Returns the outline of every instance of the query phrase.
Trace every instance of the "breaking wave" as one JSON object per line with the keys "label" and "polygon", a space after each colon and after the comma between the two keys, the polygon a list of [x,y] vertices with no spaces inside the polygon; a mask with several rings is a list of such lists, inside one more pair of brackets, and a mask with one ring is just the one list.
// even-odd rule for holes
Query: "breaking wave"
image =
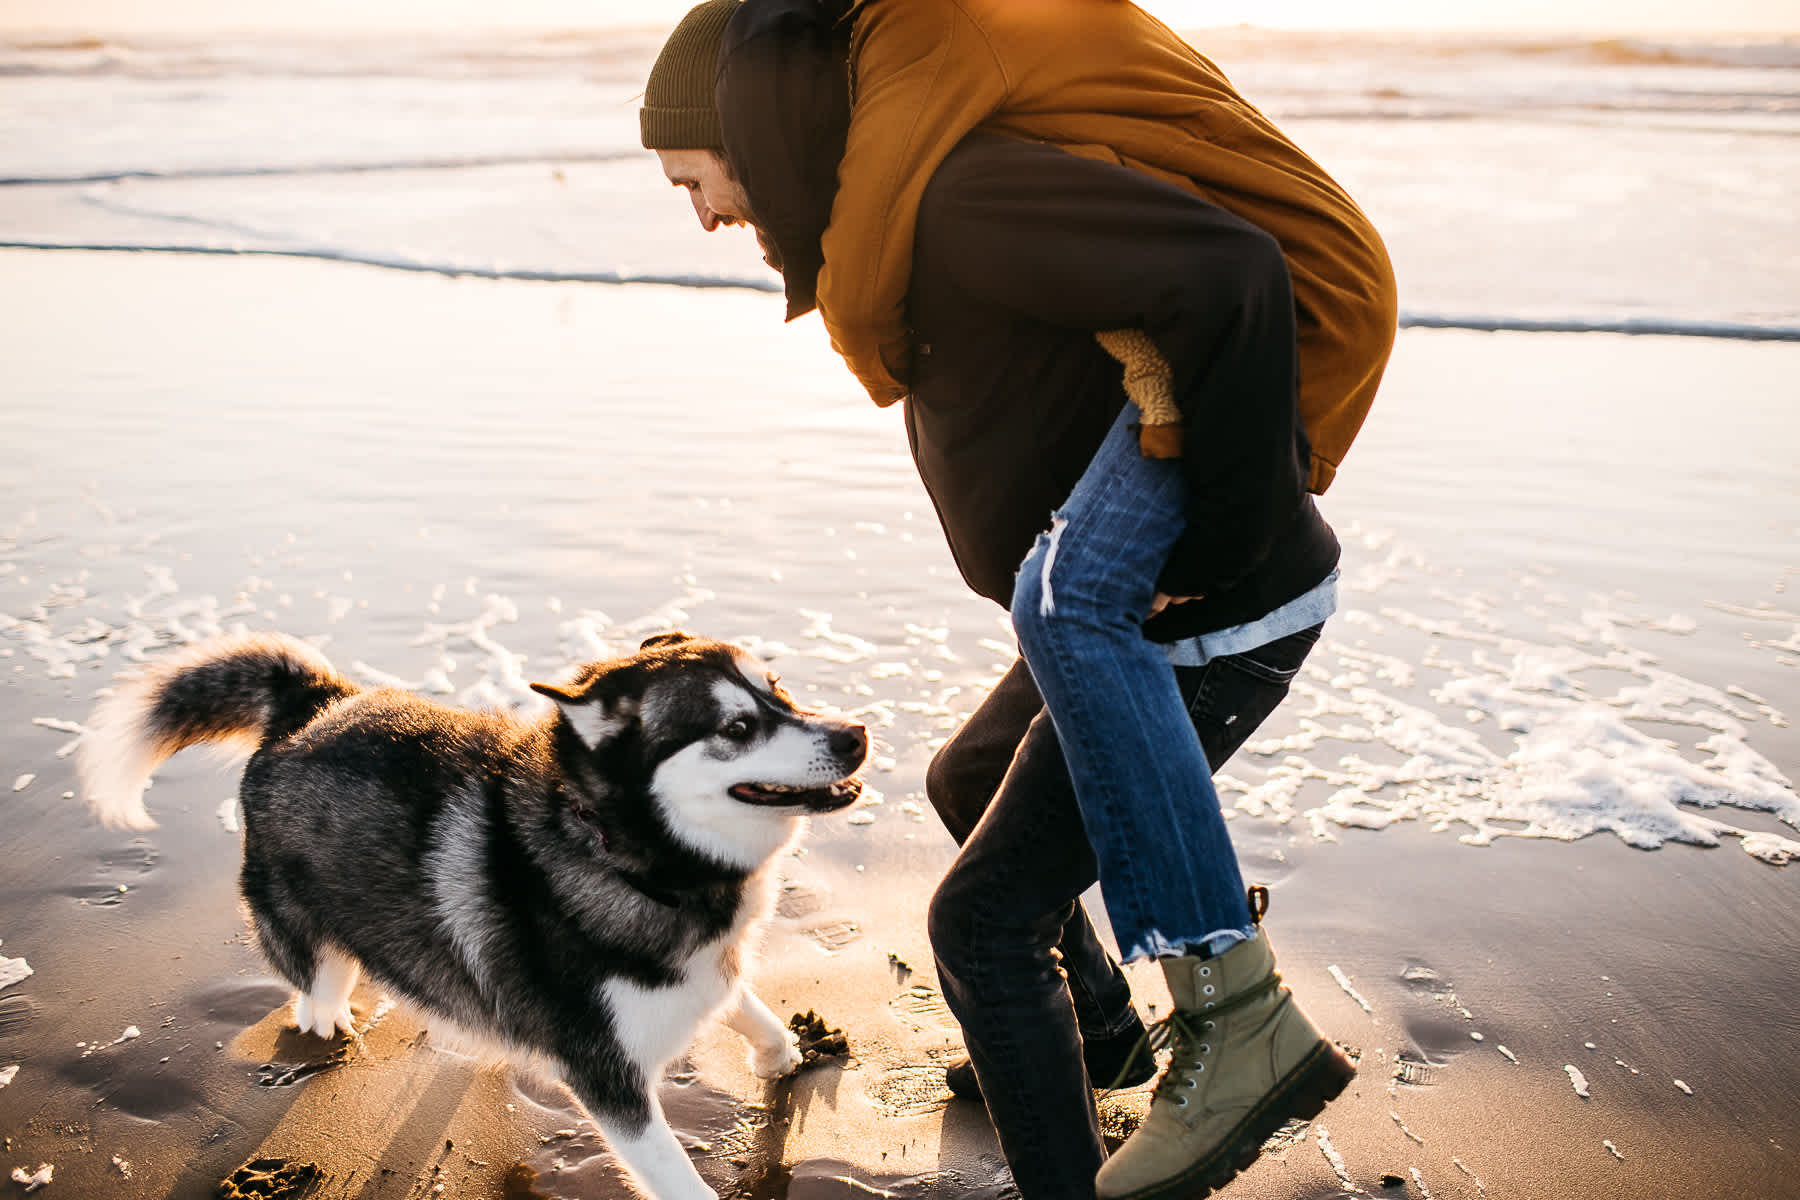
{"label": "breaking wave", "polygon": [[66,186],[139,180],[160,181],[247,179],[329,174],[363,174],[473,169],[502,166],[611,163],[642,158],[638,151],[615,150],[583,154],[573,152],[466,155],[366,162],[328,162],[274,165],[239,165],[190,168],[130,168],[66,174],[0,175],[0,187]]}
{"label": "breaking wave", "polygon": [[[668,286],[701,289],[727,289],[779,294],[782,287],[776,279],[701,273],[671,273],[486,266],[427,261],[398,255],[363,254],[324,248],[239,247],[203,245],[0,241],[0,250],[144,253],[310,259],[457,278],[557,283]],[[1448,329],[1490,332],[1563,333],[1601,333],[1755,341],[1800,342],[1800,326],[1681,319],[1657,316],[1536,318],[1502,315],[1435,314],[1408,311],[1400,313],[1399,328]]]}
{"label": "breaking wave", "polygon": [[766,280],[699,274],[634,273],[618,271],[562,271],[549,269],[488,267],[428,262],[399,256],[365,255],[326,249],[301,249],[191,245],[129,245],[97,243],[0,242],[0,249],[55,251],[179,254],[234,257],[267,257],[308,259],[361,265],[393,270],[461,278],[561,283],[646,284],[705,289],[728,289],[780,293],[780,284]]}

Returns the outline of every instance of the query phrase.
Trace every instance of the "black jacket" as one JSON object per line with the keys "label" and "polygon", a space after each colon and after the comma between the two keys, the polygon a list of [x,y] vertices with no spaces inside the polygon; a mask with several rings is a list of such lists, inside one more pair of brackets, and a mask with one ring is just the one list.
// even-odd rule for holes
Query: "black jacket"
{"label": "black jacket", "polygon": [[[1285,259],[1268,234],[1183,190],[1124,167],[1074,156],[1053,147],[978,132],[967,137],[934,174],[920,211],[907,313],[918,345],[905,416],[913,454],[963,576],[977,592],[1007,606],[1017,565],[1081,475],[1124,400],[1120,367],[1093,341],[1093,331],[1130,325],[1145,328],[1169,362],[1186,429],[1184,464],[1190,483],[1189,526],[1158,583],[1165,593],[1201,596],[1146,622],[1145,635],[1165,642],[1254,620],[1317,585],[1337,564],[1339,545],[1305,488],[1309,449],[1296,409],[1294,310]],[[760,225],[775,239],[785,264],[790,318],[809,309],[847,115],[841,24],[807,0],[747,0],[727,28],[716,87],[727,151]]]}

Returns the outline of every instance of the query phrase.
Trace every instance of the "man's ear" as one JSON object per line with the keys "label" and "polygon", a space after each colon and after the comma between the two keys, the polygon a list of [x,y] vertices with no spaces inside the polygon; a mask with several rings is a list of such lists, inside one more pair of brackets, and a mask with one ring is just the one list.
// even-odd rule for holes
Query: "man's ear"
{"label": "man's ear", "polygon": [[530,683],[531,689],[552,700],[586,746],[592,749],[616,738],[636,722],[638,714],[636,698],[624,694],[621,688],[606,685],[622,681],[608,677],[618,673],[599,672],[589,676],[579,683],[568,687],[542,683]]}
{"label": "man's ear", "polygon": [[654,634],[644,639],[640,644],[640,650],[644,650],[696,640],[693,635],[678,630]]}

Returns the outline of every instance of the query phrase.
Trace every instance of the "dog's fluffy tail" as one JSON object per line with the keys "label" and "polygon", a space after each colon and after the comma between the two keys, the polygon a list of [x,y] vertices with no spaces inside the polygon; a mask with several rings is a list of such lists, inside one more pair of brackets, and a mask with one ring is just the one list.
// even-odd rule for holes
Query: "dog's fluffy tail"
{"label": "dog's fluffy tail", "polygon": [[294,638],[273,634],[217,639],[160,660],[140,675],[121,681],[114,693],[98,705],[78,748],[77,765],[85,797],[101,821],[109,827],[148,830],[157,825],[145,808],[142,796],[152,770],[176,752],[199,743],[237,743],[253,749],[271,735],[280,736],[299,727],[326,706],[359,690],[337,673],[316,649]]}

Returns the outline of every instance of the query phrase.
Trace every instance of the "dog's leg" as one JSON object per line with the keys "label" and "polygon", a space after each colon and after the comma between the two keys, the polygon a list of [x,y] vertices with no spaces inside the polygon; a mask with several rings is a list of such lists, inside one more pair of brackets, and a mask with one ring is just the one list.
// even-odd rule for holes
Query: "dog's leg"
{"label": "dog's leg", "polygon": [[751,1049],[751,1071],[761,1078],[774,1079],[790,1074],[800,1066],[802,1059],[795,1036],[747,986],[740,985],[735,1005],[726,1010],[724,1020],[727,1026],[745,1038]]}
{"label": "dog's leg", "polygon": [[668,1123],[656,1098],[649,1097],[649,1119],[640,1127],[632,1122],[595,1113],[595,1121],[610,1148],[642,1191],[655,1200],[717,1200],[717,1193],[702,1179]]}
{"label": "dog's leg", "polygon": [[295,1005],[296,1022],[302,1031],[309,1031],[322,1038],[332,1038],[339,1027],[349,1034],[354,1032],[349,999],[358,979],[360,968],[356,961],[327,946],[319,946],[311,985],[297,999]]}

